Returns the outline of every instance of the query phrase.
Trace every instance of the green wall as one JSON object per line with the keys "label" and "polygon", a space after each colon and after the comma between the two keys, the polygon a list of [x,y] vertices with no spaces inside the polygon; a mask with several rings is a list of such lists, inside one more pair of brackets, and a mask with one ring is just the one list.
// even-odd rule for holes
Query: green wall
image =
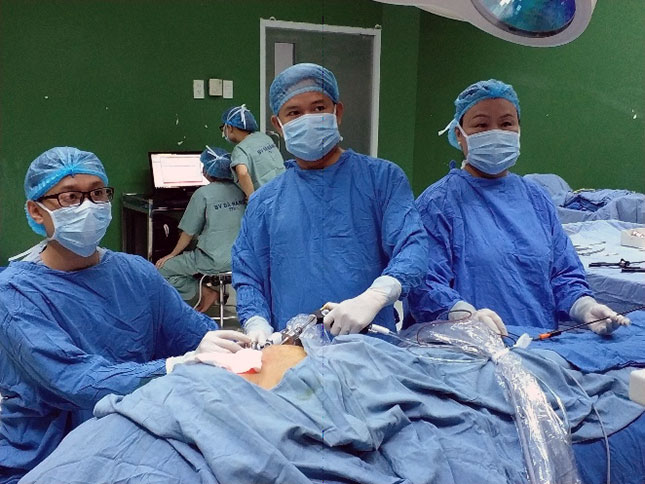
{"label": "green wall", "polygon": [[[463,87],[476,80],[496,77],[515,85],[522,107],[522,152],[517,172],[559,172],[573,187],[624,187],[645,192],[645,1],[629,0],[598,2],[590,27],[575,42],[558,48],[536,49],[507,43],[486,34],[468,24],[438,17],[411,7],[386,5],[365,0],[339,0],[0,0],[0,264],[40,239],[28,229],[23,213],[23,178],[29,162],[51,146],[70,145],[95,152],[104,162],[117,193],[149,190],[148,150],[201,150],[205,143],[226,147],[217,128],[222,109],[244,101],[259,116],[259,18],[366,27],[382,26],[379,156],[396,161],[407,173],[417,194],[447,171],[448,161],[461,155],[435,134],[453,117],[452,101]],[[234,80],[235,99],[192,100],[192,80],[214,77]],[[120,204],[115,202],[113,222],[103,243],[109,248],[120,248]]]}
{"label": "green wall", "polygon": [[413,176],[415,137],[418,53],[419,55],[419,40],[420,10],[416,8],[384,5],[383,9],[380,99],[379,126],[379,157],[394,161],[404,169],[411,180]]}
{"label": "green wall", "polygon": [[[227,147],[218,130],[220,113],[231,105],[244,102],[259,116],[259,18],[371,27],[382,22],[382,4],[366,0],[352,0],[352,9],[347,9],[347,0],[109,0],[1,0],[0,5],[0,131],[0,263],[40,240],[28,227],[23,213],[24,195],[22,185],[28,164],[43,151],[54,146],[69,145],[95,152],[105,164],[112,185],[117,188],[117,198],[123,192],[141,192],[149,189],[147,152],[153,150],[201,150],[206,143]],[[234,99],[192,100],[192,80],[216,77],[234,80]],[[114,218],[103,245],[117,249],[120,245],[120,203],[114,203]]]}
{"label": "green wall", "polygon": [[421,18],[419,54],[416,131],[413,184],[417,193],[446,173],[451,158],[461,161],[461,153],[450,146],[445,135],[440,138],[436,135],[454,116],[453,101],[462,89],[480,79],[498,78],[514,85],[520,99],[522,136],[521,156],[514,170],[519,173],[546,172],[558,173],[574,188],[625,188],[645,192],[645,3],[641,0],[601,1],[597,3],[589,28],[571,44],[553,48],[531,48],[509,43],[490,36],[470,25],[424,13]]}

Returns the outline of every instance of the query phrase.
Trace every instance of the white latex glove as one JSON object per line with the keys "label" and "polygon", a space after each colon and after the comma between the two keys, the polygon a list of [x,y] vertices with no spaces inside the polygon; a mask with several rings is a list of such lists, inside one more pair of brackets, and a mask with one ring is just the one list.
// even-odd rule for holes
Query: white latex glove
{"label": "white latex glove", "polygon": [[[571,318],[581,323],[589,323],[593,321],[597,322],[589,324],[589,328],[596,333],[603,335],[610,334],[619,327],[631,324],[630,319],[624,316],[618,314],[606,305],[600,304],[592,297],[585,296],[578,299],[573,305],[570,311]],[[600,319],[604,319],[601,321],[596,321]]]}
{"label": "white latex glove", "polygon": [[477,310],[470,304],[464,301],[458,301],[451,309],[449,315],[449,320],[456,320],[465,318],[467,316],[467,312],[471,312],[471,319],[480,321],[487,325],[494,332],[503,336],[509,336],[505,325],[501,317],[493,310],[486,308]]}
{"label": "white latex glove", "polygon": [[196,349],[196,353],[202,353],[221,352],[234,353],[241,350],[251,342],[250,338],[246,335],[238,331],[228,330],[217,330],[207,332]]}
{"label": "white latex glove", "polygon": [[324,318],[323,323],[327,329],[333,336],[358,333],[371,323],[381,309],[397,300],[401,292],[401,285],[398,280],[390,276],[379,276],[367,290],[354,298],[345,300],[340,303],[328,302],[322,307],[330,311]]}
{"label": "white latex glove", "polygon": [[275,345],[276,344],[281,344],[283,339],[283,335],[282,332],[275,332],[268,338],[268,342]]}
{"label": "white latex glove", "polygon": [[274,332],[273,328],[262,316],[253,316],[247,320],[244,326],[244,330],[249,339],[251,344],[263,347]]}
{"label": "white latex glove", "polygon": [[216,352],[234,353],[244,348],[239,343],[246,345],[250,344],[250,338],[241,332],[229,330],[215,330],[207,332],[201,341],[196,350],[188,352],[181,356],[171,357],[166,359],[166,372],[171,373],[176,365],[181,364],[185,364],[198,362],[197,355]]}

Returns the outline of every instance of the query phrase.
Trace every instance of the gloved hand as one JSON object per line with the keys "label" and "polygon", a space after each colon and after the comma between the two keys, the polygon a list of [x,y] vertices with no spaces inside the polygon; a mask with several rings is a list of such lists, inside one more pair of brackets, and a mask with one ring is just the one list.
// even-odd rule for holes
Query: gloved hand
{"label": "gloved hand", "polygon": [[195,351],[198,354],[202,353],[219,352],[235,353],[251,343],[251,339],[246,335],[238,331],[228,330],[217,330],[207,332],[203,338]]}
{"label": "gloved hand", "polygon": [[250,338],[241,332],[229,330],[217,330],[207,332],[196,349],[188,352],[181,356],[171,357],[166,359],[166,372],[171,373],[176,365],[181,364],[194,363],[198,361],[197,355],[218,352],[234,353],[244,348],[239,343],[247,345],[251,342]]}
{"label": "gloved hand", "polygon": [[[603,335],[610,334],[620,326],[626,326],[632,323],[630,319],[624,316],[618,314],[606,305],[600,304],[592,297],[585,296],[578,299],[573,305],[570,311],[571,318],[581,323],[592,323],[587,326],[596,333]],[[598,321],[594,323],[590,322]]]}
{"label": "gloved hand", "polygon": [[274,332],[273,328],[262,316],[253,316],[247,320],[244,326],[244,330],[250,341],[250,344],[263,347]]}
{"label": "gloved hand", "polygon": [[327,302],[322,308],[330,310],[323,320],[326,329],[334,336],[357,333],[370,324],[381,309],[397,300],[401,292],[401,285],[398,280],[390,276],[379,276],[367,290],[354,298],[345,300],[340,303]]}
{"label": "gloved hand", "polygon": [[482,309],[478,310],[473,314],[473,319],[480,321],[484,323],[492,330],[496,333],[504,336],[508,336],[508,332],[504,323],[500,316],[496,312],[492,310],[487,308]]}
{"label": "gloved hand", "polygon": [[281,344],[283,340],[283,336],[282,332],[275,332],[266,340],[272,344]]}
{"label": "gloved hand", "polygon": [[500,316],[493,310],[486,308],[477,310],[470,304],[464,301],[458,301],[451,309],[449,313],[449,320],[454,320],[463,319],[470,311],[472,320],[476,320],[484,323],[494,332],[503,336],[508,336],[508,332],[504,323]]}

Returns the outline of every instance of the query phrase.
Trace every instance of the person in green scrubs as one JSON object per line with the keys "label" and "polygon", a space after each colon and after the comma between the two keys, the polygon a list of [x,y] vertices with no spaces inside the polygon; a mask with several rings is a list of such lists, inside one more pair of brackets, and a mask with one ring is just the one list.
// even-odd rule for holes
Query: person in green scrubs
{"label": "person in green scrubs", "polygon": [[[204,165],[204,175],[211,183],[196,190],[192,196],[179,224],[180,237],[173,251],[157,261],[156,266],[164,278],[175,287],[185,302],[194,299],[198,293],[200,281],[193,276],[197,274],[213,274],[231,271],[231,248],[238,234],[245,208],[245,195],[232,180],[230,155],[225,149],[208,147],[199,157]],[[217,292],[204,285],[197,310],[204,312],[211,306],[217,297]],[[195,250],[185,251],[194,238],[198,239]]]}
{"label": "person in green scrubs", "polygon": [[231,154],[231,167],[233,171],[233,180],[243,191],[248,199],[252,193],[278,175],[285,171],[283,156],[271,138],[258,130],[258,125],[252,113],[243,105],[230,108],[222,114],[222,137],[236,145]]}

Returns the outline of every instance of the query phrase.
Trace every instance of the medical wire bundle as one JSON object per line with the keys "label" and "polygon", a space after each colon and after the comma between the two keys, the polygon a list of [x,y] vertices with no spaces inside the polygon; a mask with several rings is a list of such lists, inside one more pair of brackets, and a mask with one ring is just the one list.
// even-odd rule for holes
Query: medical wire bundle
{"label": "medical wire bundle", "polygon": [[444,343],[460,349],[467,354],[491,359],[496,365],[495,370],[497,378],[511,405],[530,484],[578,484],[582,482],[579,478],[567,427],[563,424],[549,403],[536,378],[524,368],[520,357],[505,346],[501,338],[482,323],[468,319],[456,321],[446,321],[422,325],[417,334],[418,344],[422,346],[434,343]]}

